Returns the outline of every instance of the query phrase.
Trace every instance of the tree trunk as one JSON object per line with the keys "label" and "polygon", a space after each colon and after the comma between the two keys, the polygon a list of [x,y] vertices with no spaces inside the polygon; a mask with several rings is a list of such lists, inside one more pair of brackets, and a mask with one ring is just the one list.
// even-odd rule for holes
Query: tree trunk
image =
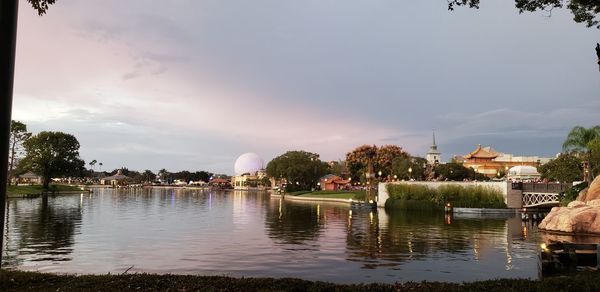
{"label": "tree trunk", "polygon": [[48,190],[49,189],[49,185],[51,178],[51,176],[46,174],[44,174],[43,179],[43,188],[44,190]]}
{"label": "tree trunk", "polygon": [[11,180],[13,176],[14,160],[15,153],[16,141],[13,140],[12,143],[10,153],[10,159],[8,173],[8,185],[11,185]]}

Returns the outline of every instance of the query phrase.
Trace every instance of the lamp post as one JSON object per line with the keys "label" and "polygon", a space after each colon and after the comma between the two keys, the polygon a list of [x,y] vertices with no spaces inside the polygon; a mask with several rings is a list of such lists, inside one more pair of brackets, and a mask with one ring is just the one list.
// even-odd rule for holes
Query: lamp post
{"label": "lamp post", "polygon": [[409,167],[408,171],[409,173],[409,180],[412,180],[412,170],[413,172],[412,167]]}

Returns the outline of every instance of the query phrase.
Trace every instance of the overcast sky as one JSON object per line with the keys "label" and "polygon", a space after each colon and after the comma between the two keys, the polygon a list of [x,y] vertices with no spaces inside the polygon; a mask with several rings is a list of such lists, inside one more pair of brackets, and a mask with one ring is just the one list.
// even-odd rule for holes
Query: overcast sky
{"label": "overcast sky", "polygon": [[567,133],[575,125],[589,126],[600,124],[600,76],[593,47],[600,39],[600,31],[573,22],[569,11],[554,10],[551,18],[542,13],[518,14],[513,1],[484,0],[479,10],[461,8],[449,13],[446,1],[356,0],[263,0],[241,1],[216,0],[142,1],[103,0],[89,1],[60,0],[41,18],[23,1],[20,8],[13,119],[24,121],[34,133],[44,130],[72,132],[80,140],[82,159],[103,161],[103,171],[125,166],[131,169],[205,170],[232,175],[235,158],[245,152],[256,152],[266,161],[288,150],[305,150],[319,153],[324,160],[344,159],[345,153],[362,144],[398,144],[414,155],[424,155],[431,143],[431,131],[435,128],[438,145],[446,161],[454,154],[466,154],[481,144],[512,154],[552,156],[558,152]]}

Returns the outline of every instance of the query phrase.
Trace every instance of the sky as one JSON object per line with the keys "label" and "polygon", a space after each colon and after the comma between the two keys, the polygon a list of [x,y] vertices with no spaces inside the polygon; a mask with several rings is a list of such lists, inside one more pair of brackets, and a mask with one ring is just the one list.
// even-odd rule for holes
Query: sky
{"label": "sky", "polygon": [[512,1],[485,0],[479,10],[462,8],[447,12],[447,1],[353,0],[255,0],[251,1],[201,0],[146,1],[142,0],[58,0],[42,18],[23,1],[20,8],[16,59],[13,119],[26,123],[30,132],[61,131],[75,135],[81,144],[81,158],[103,162],[103,171],[123,167],[138,170],[204,170],[232,175],[235,158],[246,152],[257,152],[265,162],[289,150],[302,150],[319,153],[324,161],[343,159],[345,154],[361,144],[397,144],[413,155],[424,156],[430,146],[433,129],[443,160],[472,151],[479,144],[491,146],[498,151],[518,155],[555,156],[571,127],[600,125],[600,79],[594,48],[600,37],[600,30],[575,23],[568,10],[554,10],[550,17],[545,12],[519,14]]}

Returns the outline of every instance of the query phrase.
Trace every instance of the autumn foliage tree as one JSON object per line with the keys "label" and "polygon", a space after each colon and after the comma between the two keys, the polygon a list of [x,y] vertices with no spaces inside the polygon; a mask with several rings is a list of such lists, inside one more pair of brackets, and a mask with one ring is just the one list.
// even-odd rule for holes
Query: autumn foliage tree
{"label": "autumn foliage tree", "polygon": [[380,170],[383,178],[392,175],[393,163],[394,159],[401,157],[405,158],[410,156],[402,148],[396,145],[386,145],[379,147],[375,145],[363,145],[356,148],[352,151],[346,154],[346,164],[353,180],[359,181],[365,176],[370,158],[372,156],[373,169],[377,174]]}

